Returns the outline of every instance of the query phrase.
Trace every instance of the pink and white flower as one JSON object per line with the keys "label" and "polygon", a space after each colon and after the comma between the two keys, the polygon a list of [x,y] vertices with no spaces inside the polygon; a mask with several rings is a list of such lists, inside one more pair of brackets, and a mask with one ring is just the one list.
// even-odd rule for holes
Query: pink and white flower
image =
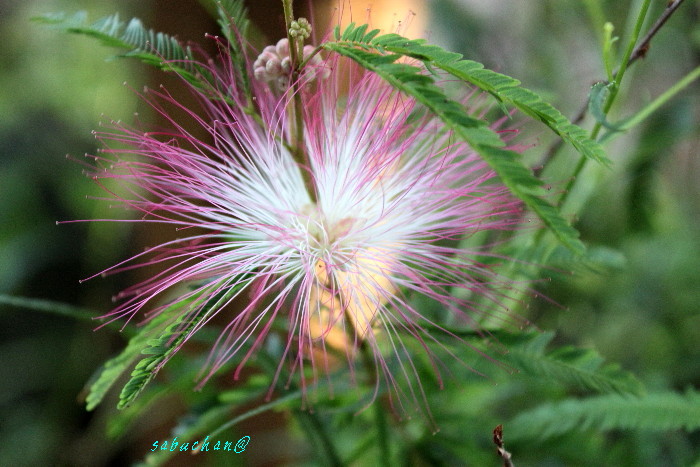
{"label": "pink and white flower", "polygon": [[[293,125],[292,90],[282,94],[260,82],[252,82],[258,116],[252,114],[231,66],[204,64],[216,81],[211,89],[190,88],[202,105],[201,113],[184,106],[164,90],[144,92],[144,98],[168,123],[168,130],[147,132],[115,123],[108,130],[95,133],[105,146],[96,159],[102,167],[93,178],[111,190],[118,202],[143,214],[132,222],[162,223],[177,230],[182,238],[167,241],[105,271],[110,273],[145,265],[161,265],[160,272],[120,294],[121,303],[105,317],[112,319],[150,316],[164,311],[166,298],[193,303],[181,311],[199,322],[187,330],[188,338],[213,320],[225,325],[209,356],[204,382],[233,357],[237,357],[236,375],[275,328],[285,328],[284,349],[277,376],[285,366],[299,373],[303,388],[335,364],[328,354],[332,348],[353,366],[357,347],[366,346],[371,350],[378,375],[377,382],[398,390],[399,379],[414,373],[403,339],[416,339],[426,349],[441,342],[424,328],[441,328],[416,307],[411,297],[417,293],[438,303],[466,323],[477,313],[496,313],[500,299],[488,288],[501,280],[483,264],[486,251],[466,251],[459,241],[480,232],[513,229],[521,208],[486,165],[466,144],[456,139],[439,120],[374,75],[337,60],[313,63],[331,76],[322,81],[299,80],[303,127],[302,150],[307,154],[308,166],[297,163],[292,155]],[[302,171],[310,173],[315,193],[309,194]],[[488,309],[477,309],[475,297],[487,296]],[[246,299],[241,311],[230,311],[233,299]],[[205,131],[205,140],[192,134],[191,123]],[[189,116],[187,125],[174,116]]]}

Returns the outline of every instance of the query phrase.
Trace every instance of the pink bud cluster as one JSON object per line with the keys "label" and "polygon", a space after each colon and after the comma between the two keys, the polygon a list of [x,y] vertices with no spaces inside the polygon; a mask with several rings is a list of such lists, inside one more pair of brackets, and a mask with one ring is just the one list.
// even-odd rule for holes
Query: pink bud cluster
{"label": "pink bud cluster", "polygon": [[[290,55],[289,42],[287,38],[283,38],[278,41],[276,45],[272,45],[265,47],[253,64],[255,78],[260,81],[268,83],[274,88],[283,91],[288,87],[292,76],[292,67]],[[330,70],[324,66],[322,59],[318,54],[311,58],[305,66],[301,76],[306,80],[313,80],[317,75],[322,79],[328,78]],[[310,45],[306,45],[303,49],[303,60],[309,59],[314,51],[314,47]]]}

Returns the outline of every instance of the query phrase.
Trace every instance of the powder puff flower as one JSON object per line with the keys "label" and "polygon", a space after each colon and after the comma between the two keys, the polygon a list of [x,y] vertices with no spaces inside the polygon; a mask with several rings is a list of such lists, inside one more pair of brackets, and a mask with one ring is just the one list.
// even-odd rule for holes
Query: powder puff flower
{"label": "powder puff flower", "polygon": [[[500,305],[490,286],[499,280],[483,263],[485,251],[465,251],[459,241],[480,232],[512,229],[521,208],[482,160],[466,144],[455,139],[439,120],[377,77],[337,60],[309,63],[322,68],[326,80],[299,79],[303,129],[299,148],[306,154],[306,165],[295,160],[293,91],[279,92],[277,75],[273,87],[259,81],[252,84],[256,112],[251,112],[231,65],[199,64],[215,78],[211,88],[190,88],[203,107],[197,111],[184,106],[164,90],[146,90],[143,97],[168,123],[166,130],[147,132],[118,123],[96,134],[105,146],[95,158],[101,167],[93,176],[120,203],[143,214],[134,223],[159,223],[176,230],[181,237],[155,246],[103,272],[111,273],[142,266],[160,266],[158,273],[120,294],[120,302],[107,318],[151,317],[167,309],[167,299],[190,304],[179,312],[188,339],[213,320],[223,328],[210,353],[203,382],[234,357],[239,371],[274,330],[285,329],[283,351],[275,381],[284,367],[298,373],[303,388],[345,359],[352,369],[359,347],[369,348],[377,375],[375,382],[398,390],[400,379],[415,373],[403,340],[414,339],[427,350],[440,340],[425,328],[440,329],[411,299],[416,293],[438,303],[460,322],[472,321],[475,313],[493,314]],[[266,50],[254,71],[264,82],[284,53],[284,44]],[[229,306],[235,300],[243,306]]]}

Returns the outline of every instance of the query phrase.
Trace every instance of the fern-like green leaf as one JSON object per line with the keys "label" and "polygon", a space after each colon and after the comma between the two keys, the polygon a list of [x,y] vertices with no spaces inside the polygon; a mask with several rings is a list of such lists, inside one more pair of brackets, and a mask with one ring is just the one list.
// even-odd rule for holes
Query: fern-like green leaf
{"label": "fern-like green leaf", "polygon": [[164,331],[158,338],[149,340],[148,346],[140,352],[149,356],[140,360],[132,372],[131,377],[121,391],[118,409],[124,409],[142,392],[145,387],[155,376],[163,365],[170,359],[187,337],[190,331],[199,323],[209,315],[208,310],[204,310],[193,317],[187,313],[183,313],[172,323]]}
{"label": "fern-like green leaf", "polygon": [[509,352],[501,359],[506,363],[518,368],[523,374],[540,379],[546,378],[555,382],[583,389],[601,392],[612,392],[622,394],[640,395],[644,393],[644,388],[640,381],[630,373],[621,369],[617,364],[605,363],[603,358],[598,353],[591,349],[583,349],[570,346],[562,347],[547,352],[546,348],[555,335],[551,332],[536,332],[513,336],[505,334],[498,334],[498,340],[509,348]]}
{"label": "fern-like green leaf", "polygon": [[239,81],[241,88],[250,101],[252,99],[252,94],[249,74],[245,67],[247,62],[245,52],[244,39],[247,35],[250,24],[244,2],[240,0],[209,0],[216,4],[218,15],[218,22],[223,32],[229,43],[232,63],[237,67],[238,73],[236,77]]}
{"label": "fern-like green leaf", "polygon": [[221,27],[223,32],[229,41],[238,43],[236,34],[243,36],[247,34],[250,22],[247,16],[247,10],[242,0],[208,0],[216,5],[219,17],[218,22]]}
{"label": "fern-like green leaf", "polygon": [[96,38],[104,45],[128,50],[120,56],[137,58],[146,63],[167,71],[176,72],[193,84],[199,83],[195,73],[203,71],[197,69],[191,60],[192,54],[190,47],[183,47],[178,40],[169,35],[145,28],[139,18],[133,18],[127,23],[121,20],[117,14],[102,18],[91,24],[87,23],[87,16],[85,12],[78,12],[70,16],[63,13],[51,14],[33,18],[37,22],[50,25],[66,32],[85,35]]}
{"label": "fern-like green leaf", "polygon": [[[179,310],[177,319],[167,326],[159,337],[148,341],[148,346],[141,353],[147,355],[138,362],[131,375],[130,379],[123,388],[120,394],[119,409],[126,408],[140,393],[181,346],[196,326],[227,303],[229,299],[245,286],[249,282],[250,276],[244,275],[223,284],[217,281],[212,283],[189,300],[176,302],[173,306],[178,307],[188,306],[188,310]],[[212,296],[207,295],[212,291],[221,290]]]}
{"label": "fern-like green leaf", "polygon": [[584,399],[569,399],[554,403],[545,404],[534,409],[520,414],[508,424],[508,434],[510,439],[546,439],[576,430],[611,430],[615,429],[630,430],[664,431],[681,429],[691,431],[700,429],[700,392],[689,391],[684,394],[672,392],[655,393],[640,397],[627,397],[615,394],[605,395]]}
{"label": "fern-like green leaf", "polygon": [[159,335],[162,331],[168,320],[172,318],[173,314],[178,312],[188,302],[177,302],[168,307],[141,329],[130,339],[126,348],[117,356],[107,361],[98,371],[94,380],[90,385],[89,393],[86,398],[86,408],[89,412],[98,406],[101,402],[106,394],[116,381],[149,344],[154,335]]}
{"label": "fern-like green leaf", "polygon": [[126,348],[117,356],[105,362],[96,374],[98,375],[90,385],[89,392],[86,398],[86,409],[90,411],[94,410],[101,402],[108,391],[131,363],[137,358],[141,351],[147,343],[150,334],[148,326],[130,340]]}
{"label": "fern-like green leaf", "polygon": [[541,121],[583,155],[598,162],[608,164],[609,162],[601,146],[590,138],[583,129],[573,124],[562,114],[533,91],[521,87],[519,81],[511,77],[487,69],[479,62],[464,59],[461,54],[447,51],[437,46],[426,44],[425,39],[411,40],[394,33],[377,36],[371,32],[365,35],[366,26],[357,28],[352,23],[344,32],[339,40],[350,46],[361,46],[366,49],[371,47],[383,52],[398,54],[420,60],[429,68],[438,68],[491,94],[499,102],[510,104],[531,117]]}
{"label": "fern-like green leaf", "polygon": [[[504,144],[497,134],[489,128],[484,121],[470,116],[460,104],[448,98],[440,88],[436,86],[433,77],[424,73],[422,68],[397,61],[405,55],[401,53],[386,54],[382,45],[375,45],[376,51],[368,50],[363,41],[359,47],[352,41],[323,43],[324,48],[350,58],[363,67],[379,75],[397,89],[413,97],[430,110],[476,151],[490,165],[510,191],[536,213],[562,243],[578,254],[586,250],[578,238],[578,232],[561,216],[556,208],[542,198],[544,194],[542,184],[521,161],[518,153],[503,148]],[[346,37],[354,38],[356,30],[348,28],[341,38]],[[374,35],[375,31],[369,31],[361,40]],[[374,45],[383,36],[379,36],[369,42]],[[362,33],[365,29],[358,28]]]}

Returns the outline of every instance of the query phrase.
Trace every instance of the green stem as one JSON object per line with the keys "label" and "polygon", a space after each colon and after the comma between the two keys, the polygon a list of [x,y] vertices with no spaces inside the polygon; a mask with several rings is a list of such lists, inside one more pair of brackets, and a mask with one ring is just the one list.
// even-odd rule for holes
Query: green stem
{"label": "green stem", "polygon": [[291,36],[290,32],[291,28],[291,24],[294,20],[293,7],[293,0],[282,0],[285,20],[286,32],[289,44],[290,60],[291,60],[292,68],[295,69],[298,62],[296,43],[296,38]]}
{"label": "green stem", "polygon": [[[295,409],[292,412],[312,442],[315,436],[320,442],[321,450],[325,455],[328,466],[342,466],[343,464],[334,447],[323,426],[318,418],[315,414]],[[214,437],[223,431],[235,425],[240,422],[284,404],[289,401],[301,399],[302,395],[301,391],[298,390],[294,392],[281,397],[275,400],[257,407],[239,416],[220,426],[208,436]]]}
{"label": "green stem", "polygon": [[302,395],[300,391],[295,391],[268,403],[259,406],[240,415],[221,425],[215,430],[208,434],[209,436],[214,437],[225,430],[234,426],[240,422],[275,408],[276,407],[284,404],[289,401],[301,399]]}
{"label": "green stem", "polygon": [[[651,2],[651,0],[645,0],[638,15],[634,28],[620,66],[616,74],[609,94],[603,109],[604,116],[608,114],[620,90],[620,86],[641,31]],[[587,163],[587,158],[582,156],[579,160],[575,168],[572,176],[565,188],[558,202],[558,207],[562,208],[567,200],[576,182]],[[598,121],[594,126],[591,132],[591,139],[597,139],[599,133],[602,128],[602,124]]]}
{"label": "green stem", "polygon": [[605,23],[603,27],[603,48],[602,57],[607,79],[610,83],[614,79],[613,74],[612,64],[614,60],[613,44],[617,38],[613,36],[614,27],[613,27],[612,23]]}
{"label": "green stem", "polygon": [[375,436],[371,431],[365,434],[364,438],[359,441],[349,455],[345,459],[347,465],[357,465],[356,463],[375,442]]}
{"label": "green stem", "polygon": [[314,50],[305,58],[302,57],[303,59],[299,65],[299,69],[303,69],[312,58],[316,55],[322,50],[324,49],[324,44],[323,44],[314,48]]}
{"label": "green stem", "polygon": [[292,136],[291,144],[293,157],[299,168],[307,192],[312,202],[317,205],[318,200],[312,173],[312,168],[307,154],[304,148],[304,132],[303,109],[299,85],[300,60],[304,57],[299,55],[299,50],[302,50],[303,44],[297,46],[298,39],[291,36],[290,32],[291,28],[291,24],[294,20],[293,5],[293,0],[282,0],[290,54],[291,66],[293,71],[291,92],[293,103],[292,131],[290,132]]}
{"label": "green stem", "polygon": [[303,147],[304,143],[304,139],[303,134],[304,130],[303,111],[299,86],[297,78],[298,74],[295,72],[292,85],[294,122],[293,128],[294,132],[294,138],[292,144],[294,158],[299,167],[306,190],[313,204],[317,204],[318,200],[310,162],[307,154]]}
{"label": "green stem", "polygon": [[[10,307],[21,308],[42,312],[49,314],[71,318],[80,321],[89,322],[95,325],[100,322],[95,320],[100,316],[99,312],[63,303],[50,300],[30,298],[0,294],[0,305],[9,305]],[[106,325],[106,327],[122,332],[126,336],[130,337],[136,334],[136,328],[130,324],[125,324],[119,321],[115,321]]]}
{"label": "green stem", "polygon": [[[315,444],[316,439],[320,441],[320,450],[325,458],[328,465],[337,466],[342,466],[343,464],[333,442],[326,433],[326,431],[318,416],[311,412],[305,412],[295,408],[291,413],[305,433],[311,444]],[[277,365],[271,356],[264,352],[259,352],[258,357],[265,370],[274,374],[277,370]],[[290,383],[289,388],[297,391],[260,407],[266,407],[274,403],[284,399],[284,401],[303,396],[302,392],[296,388],[295,383]],[[285,371],[281,371],[278,380],[287,380],[288,376]],[[278,389],[283,389],[281,384]]]}
{"label": "green stem", "polygon": [[[628,68],[639,59],[645,56],[653,39],[659,31],[685,0],[674,0],[667,5],[667,7],[637,46],[628,61],[626,66]],[[553,160],[563,146],[563,140],[559,139],[549,147],[542,159],[534,170],[535,175],[539,176],[543,172],[545,167]],[[587,102],[579,111],[574,119],[572,119],[572,123],[579,124],[583,121],[589,106]],[[612,75],[617,75],[617,69]],[[608,80],[613,80],[612,76]]]}
{"label": "green stem", "polygon": [[333,444],[330,438],[327,434],[325,428],[317,417],[313,413],[296,410],[294,412],[296,417],[307,433],[315,434],[318,438],[323,449],[322,450],[326,457],[327,464],[331,466],[340,466],[344,465],[337,453]]}
{"label": "green stem", "polygon": [[[349,314],[347,305],[345,308],[345,320],[348,327],[348,335],[353,342],[356,339],[360,339],[359,348],[366,373],[368,385],[376,387],[378,383],[378,376],[376,362],[372,354],[366,339],[360,337],[353,323]],[[390,465],[390,452],[388,438],[388,426],[385,412],[377,399],[373,403],[374,418],[377,431],[377,441],[379,449],[379,465],[388,467]]]}
{"label": "green stem", "polygon": [[653,101],[632,117],[626,121],[615,131],[610,131],[603,135],[600,140],[601,144],[606,143],[611,140],[614,136],[639,124],[660,107],[689,85],[700,77],[700,66],[694,69]]}
{"label": "green stem", "polygon": [[387,467],[391,465],[390,461],[390,452],[388,440],[389,439],[387,422],[384,409],[378,401],[375,401],[373,405],[375,424],[376,422],[379,450],[380,464]]}
{"label": "green stem", "polygon": [[[651,1],[652,0],[644,0],[641,10],[639,14],[631,37],[624,55],[622,59],[620,67],[615,77],[613,89],[612,89],[604,110],[606,115],[608,113],[619,91],[621,82],[628,67],[629,61],[640,35]],[[597,136],[597,132],[591,136],[594,138]],[[601,125],[598,122],[598,127]]]}
{"label": "green stem", "polygon": [[[388,427],[384,409],[377,399],[373,404],[374,419],[377,431],[377,441],[379,449],[379,464],[388,467],[390,464],[390,452],[388,438]],[[371,379],[370,381],[376,386],[377,380],[377,369],[375,361],[365,339],[360,343],[360,350],[362,354],[363,362],[366,370]]]}
{"label": "green stem", "polygon": [[0,304],[7,305],[14,307],[27,309],[44,312],[50,314],[68,317],[83,321],[89,321],[94,323],[95,317],[100,315],[98,313],[84,308],[77,307],[64,303],[41,299],[37,299],[0,294]]}

